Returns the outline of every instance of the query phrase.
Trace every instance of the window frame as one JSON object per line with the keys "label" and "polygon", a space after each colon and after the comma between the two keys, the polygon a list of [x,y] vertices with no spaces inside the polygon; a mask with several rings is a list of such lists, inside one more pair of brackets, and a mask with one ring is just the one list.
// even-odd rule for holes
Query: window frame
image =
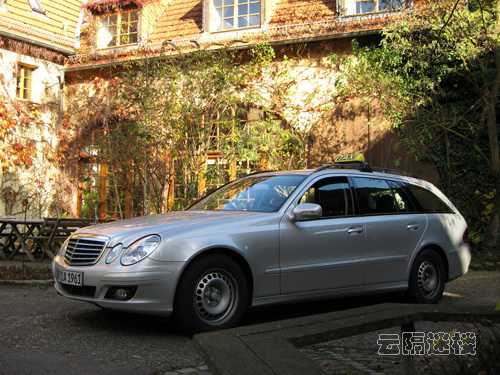
{"label": "window frame", "polygon": [[43,6],[42,1],[43,0],[28,0],[28,3],[32,11],[42,15],[46,15],[46,11]]}
{"label": "window frame", "polygon": [[[215,4],[215,0],[209,0],[209,7],[208,28],[211,33],[221,33],[236,32],[241,30],[254,29],[261,29],[264,22],[264,18],[265,6],[266,0],[257,0],[260,5],[259,20],[259,25],[251,25],[240,27],[237,26],[239,17],[238,10],[239,5],[238,0],[234,0],[232,7],[234,7],[233,18],[234,19],[233,23],[234,27],[230,28],[224,28],[224,16],[222,11],[222,16],[219,25],[215,24],[214,19],[214,15],[218,14],[218,8]],[[222,9],[229,7],[224,5],[224,0],[221,0],[222,4]],[[250,7],[251,0],[245,0]],[[248,13],[247,16],[250,17],[250,15],[256,15],[253,13]]]}
{"label": "window frame", "polygon": [[[375,7],[373,11],[365,12],[357,12],[358,3],[366,2],[367,3],[371,2],[371,0],[345,0],[338,2],[338,11],[340,16],[347,17],[356,17],[374,14],[386,13],[395,12],[399,12],[405,9],[410,7],[412,3],[411,0],[401,0],[402,4],[401,8],[391,9],[380,9],[380,4],[382,0],[373,0],[375,3]],[[346,6],[348,2],[352,3],[351,5],[356,10],[353,12],[349,12],[350,7]]]}
{"label": "window frame", "polygon": [[[141,31],[141,14],[140,10],[136,8],[124,10],[120,9],[114,12],[110,13],[106,13],[98,16],[99,22],[99,30],[103,27],[104,22],[103,21],[109,17],[116,16],[115,33],[114,31],[113,38],[115,39],[115,43],[104,47],[99,47],[99,32],[96,33],[96,46],[99,50],[103,50],[124,47],[137,45],[140,43]],[[137,31],[134,33],[130,33],[130,13],[137,13]],[[127,35],[130,39],[131,34],[137,34],[137,38],[136,42],[123,44],[121,42],[122,35]],[[122,34],[122,28],[123,16],[126,14],[128,18],[127,22],[128,26],[128,33]]]}
{"label": "window frame", "polygon": [[[38,67],[36,66],[20,62],[18,61],[16,71],[16,99],[19,100],[29,101],[33,101],[33,74]],[[29,73],[29,77],[28,81],[30,86],[26,89],[26,74],[27,70]],[[19,94],[22,93],[22,96]],[[27,93],[27,95],[24,94]]]}

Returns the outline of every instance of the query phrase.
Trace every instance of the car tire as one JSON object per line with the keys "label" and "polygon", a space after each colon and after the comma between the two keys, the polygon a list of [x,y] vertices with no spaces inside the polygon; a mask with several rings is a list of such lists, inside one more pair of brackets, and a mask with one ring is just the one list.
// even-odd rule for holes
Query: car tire
{"label": "car tire", "polygon": [[419,253],[415,259],[411,270],[409,282],[409,287],[407,295],[409,299],[413,302],[425,304],[435,304],[441,299],[446,283],[446,272],[443,260],[437,252],[431,249],[426,249]]}
{"label": "car tire", "polygon": [[190,264],[183,274],[177,289],[174,310],[175,317],[183,331],[190,333],[202,332],[233,327],[241,320],[248,307],[250,298],[249,283],[241,267],[231,257],[220,254],[214,254],[201,257]]}

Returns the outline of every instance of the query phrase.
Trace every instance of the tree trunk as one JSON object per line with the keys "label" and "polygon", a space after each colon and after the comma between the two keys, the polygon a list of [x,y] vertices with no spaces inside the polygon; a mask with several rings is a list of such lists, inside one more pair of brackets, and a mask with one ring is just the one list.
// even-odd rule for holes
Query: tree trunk
{"label": "tree trunk", "polygon": [[[500,228],[500,155],[498,139],[498,129],[496,108],[500,83],[500,45],[497,44],[495,51],[496,76],[494,81],[490,90],[490,102],[487,120],[489,143],[490,147],[491,171],[496,179],[496,191],[495,206],[490,223],[486,239],[486,246],[490,248],[495,248],[497,247]],[[497,0],[497,8],[496,33],[500,33],[500,0]]]}
{"label": "tree trunk", "polygon": [[107,216],[107,193],[108,171],[108,165],[104,163],[100,165],[99,172],[99,191],[98,212],[99,220],[104,220]]}
{"label": "tree trunk", "polygon": [[203,155],[199,157],[197,165],[198,165],[197,180],[197,181],[198,198],[202,198],[206,191],[206,181],[207,163],[207,159],[205,155]]}
{"label": "tree trunk", "polygon": [[167,151],[165,158],[165,164],[168,171],[168,178],[164,188],[163,195],[163,212],[167,212],[172,210],[174,206],[175,198],[175,167],[174,160],[170,151]]}
{"label": "tree trunk", "polygon": [[133,201],[134,179],[134,175],[132,167],[132,162],[127,163],[129,166],[126,172],[126,183],[124,201],[124,218],[131,218],[134,216],[133,211]]}
{"label": "tree trunk", "polygon": [[237,161],[234,159],[233,158],[230,162],[229,169],[229,181],[231,182],[237,179]]}

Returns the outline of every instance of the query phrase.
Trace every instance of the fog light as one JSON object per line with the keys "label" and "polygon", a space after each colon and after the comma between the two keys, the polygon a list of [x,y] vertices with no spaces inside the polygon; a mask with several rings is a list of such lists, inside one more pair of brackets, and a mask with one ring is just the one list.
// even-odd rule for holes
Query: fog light
{"label": "fog light", "polygon": [[105,298],[110,299],[112,299],[122,301],[126,301],[131,299],[135,294],[137,287],[112,287],[110,288],[109,288],[106,294]]}
{"label": "fog light", "polygon": [[124,300],[128,299],[128,292],[126,289],[120,288],[118,290],[117,288],[114,294],[114,298],[120,300]]}

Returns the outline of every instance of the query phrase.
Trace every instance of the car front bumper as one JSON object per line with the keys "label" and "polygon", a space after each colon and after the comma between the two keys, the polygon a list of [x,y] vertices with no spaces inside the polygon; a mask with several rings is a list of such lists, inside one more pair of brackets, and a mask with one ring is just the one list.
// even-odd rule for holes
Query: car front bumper
{"label": "car front bumper", "polygon": [[[105,264],[102,258],[97,264],[90,266],[69,266],[61,256],[55,256],[52,266],[55,288],[58,293],[65,297],[94,304],[104,308],[133,312],[145,313],[166,316],[172,314],[176,286],[185,262],[161,262],[148,258],[137,264],[125,267],[119,264],[119,260],[110,265]],[[78,287],[69,286],[58,281],[58,275],[60,271],[75,271],[83,273],[83,287]],[[135,292],[131,299],[124,301],[111,298],[108,292],[110,288],[129,287],[134,288]]]}

